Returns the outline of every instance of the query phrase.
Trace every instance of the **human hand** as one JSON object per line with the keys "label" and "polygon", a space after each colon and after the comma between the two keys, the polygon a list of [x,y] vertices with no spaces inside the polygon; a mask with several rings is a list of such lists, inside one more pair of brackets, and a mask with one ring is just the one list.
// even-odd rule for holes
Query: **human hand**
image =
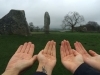
{"label": "human hand", "polygon": [[88,53],[80,42],[75,42],[77,43],[74,43],[76,50],[83,56],[84,62],[96,69],[99,70],[100,70],[100,55],[93,51],[94,50],[89,50],[89,55]]}
{"label": "human hand", "polygon": [[33,56],[34,50],[34,44],[33,44],[30,42],[26,43],[23,44],[25,45],[20,45],[16,52],[15,53],[10,60],[6,68],[4,73],[2,74],[5,75],[7,74],[8,75],[14,75],[12,74],[18,75],[21,71],[30,66],[33,64],[36,58],[36,54],[35,56]]}
{"label": "human hand", "polygon": [[53,69],[56,64],[56,47],[55,49],[56,43],[53,41],[48,41],[48,42],[43,50],[39,52],[39,54],[37,56],[38,62],[39,60],[39,65],[37,71],[40,71],[46,73],[47,75],[51,75]]}
{"label": "human hand", "polygon": [[83,60],[82,55],[80,54],[76,51],[72,49],[71,48],[69,41],[64,40],[64,41],[61,42],[60,53],[61,57],[61,61],[65,68],[67,69],[73,73],[74,73],[77,68],[83,63],[84,63]]}

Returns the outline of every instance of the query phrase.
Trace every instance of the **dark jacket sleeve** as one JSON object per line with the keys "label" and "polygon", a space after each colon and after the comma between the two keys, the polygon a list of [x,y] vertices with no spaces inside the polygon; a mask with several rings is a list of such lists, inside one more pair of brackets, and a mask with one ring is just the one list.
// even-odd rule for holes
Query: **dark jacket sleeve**
{"label": "dark jacket sleeve", "polygon": [[85,63],[84,63],[80,65],[76,70],[73,75],[100,75],[100,72],[97,70],[93,68]]}
{"label": "dark jacket sleeve", "polygon": [[48,75],[42,72],[36,72],[32,75]]}

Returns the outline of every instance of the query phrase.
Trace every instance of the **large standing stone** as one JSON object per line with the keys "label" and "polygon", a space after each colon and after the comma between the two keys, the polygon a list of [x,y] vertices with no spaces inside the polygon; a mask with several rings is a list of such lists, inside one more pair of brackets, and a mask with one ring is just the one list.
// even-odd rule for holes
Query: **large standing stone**
{"label": "large standing stone", "polygon": [[0,34],[12,34],[25,35],[25,36],[30,35],[30,34],[27,21],[26,22],[25,14],[24,10],[10,10],[10,12],[2,18],[0,20]]}
{"label": "large standing stone", "polygon": [[44,19],[44,29],[45,33],[47,33],[48,35],[49,31],[50,19],[49,13],[47,12],[45,12]]}

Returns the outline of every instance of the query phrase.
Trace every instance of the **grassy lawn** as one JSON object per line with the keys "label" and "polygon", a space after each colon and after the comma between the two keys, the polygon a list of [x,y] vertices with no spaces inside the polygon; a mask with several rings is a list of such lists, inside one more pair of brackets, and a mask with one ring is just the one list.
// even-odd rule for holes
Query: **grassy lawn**
{"label": "grassy lawn", "polygon": [[[64,68],[60,61],[60,54],[59,56],[60,52],[59,54],[60,50],[59,52],[60,46],[60,42],[64,39],[69,40],[71,44],[72,48],[74,48],[73,42],[74,43],[76,41],[80,41],[88,51],[90,49],[97,51],[96,52],[100,54],[100,33],[57,33],[59,32],[55,33],[52,32],[51,34],[46,34],[48,35],[41,33],[33,33],[33,35],[31,36],[27,36],[26,38],[26,36],[10,35],[9,36],[5,35],[1,36],[0,34],[0,74],[2,74],[3,73],[8,62],[11,57],[17,49],[19,45],[24,44],[22,43],[30,41],[35,44],[35,54],[37,54],[40,50],[44,48],[44,47],[47,42],[47,41],[51,40],[55,40],[57,44],[56,46],[57,50],[57,63],[54,69],[53,74],[54,75],[72,75],[69,71]],[[33,71],[34,73],[38,65],[38,62],[35,62],[33,66],[29,69],[21,74],[24,75],[32,75]]]}

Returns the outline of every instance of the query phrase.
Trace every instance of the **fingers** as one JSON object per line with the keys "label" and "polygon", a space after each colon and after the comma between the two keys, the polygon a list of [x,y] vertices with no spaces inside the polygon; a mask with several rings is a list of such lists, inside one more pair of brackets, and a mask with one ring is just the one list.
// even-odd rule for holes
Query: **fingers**
{"label": "fingers", "polygon": [[52,41],[54,40],[50,41],[49,46],[47,52],[47,54],[52,55],[53,51],[52,50],[54,41]]}
{"label": "fingers", "polygon": [[48,41],[44,49],[44,53],[46,54],[48,50],[50,42],[51,41]]}
{"label": "fingers", "polygon": [[61,59],[63,59],[65,55],[65,51],[63,46],[61,44],[60,51]]}
{"label": "fingers", "polygon": [[56,56],[56,42],[54,42],[53,45],[52,51],[54,51],[52,53],[54,54],[52,54],[55,58]]}
{"label": "fingers", "polygon": [[34,44],[33,44],[30,42],[26,43],[23,44],[25,45],[20,45],[16,52],[14,53],[26,53],[31,55],[32,56],[34,52]]}
{"label": "fingers", "polygon": [[67,41],[66,40],[62,41],[64,42],[65,51],[66,55],[69,55],[69,49],[68,51]]}
{"label": "fingers", "polygon": [[78,52],[82,54],[80,46],[77,41],[76,43],[74,43],[75,48]]}
{"label": "fingers", "polygon": [[15,53],[20,53],[23,46],[24,45],[20,45]]}
{"label": "fingers", "polygon": [[48,42],[45,47],[43,51],[43,53],[49,55],[56,56],[56,46],[55,48],[56,44],[52,39],[52,41],[48,41]]}
{"label": "fingers", "polygon": [[26,44],[25,42],[20,52],[23,53],[25,52],[27,46],[27,42]]}
{"label": "fingers", "polygon": [[72,49],[70,45],[69,41],[67,41],[65,40],[68,51],[69,54],[72,54]]}
{"label": "fingers", "polygon": [[30,54],[32,56],[34,52],[34,46],[35,48],[34,44],[31,44],[30,49],[29,48],[28,54]]}
{"label": "fingers", "polygon": [[100,55],[98,54],[94,51],[93,50],[89,50],[89,54],[93,56],[95,56]]}
{"label": "fingers", "polygon": [[87,52],[81,43],[79,41],[79,43],[81,47],[84,52],[84,53],[88,53]]}
{"label": "fingers", "polygon": [[32,43],[30,42],[28,42],[26,48],[24,52],[27,53],[29,52],[30,48]]}
{"label": "fingers", "polygon": [[74,43],[75,48],[78,52],[82,54],[86,54],[87,52],[83,46],[80,42],[75,42],[77,43]]}
{"label": "fingers", "polygon": [[68,55],[72,54],[72,51],[69,41],[64,40],[63,42],[64,42],[65,51],[66,55]]}
{"label": "fingers", "polygon": [[32,57],[33,61],[33,62],[37,59],[37,55],[35,55]]}
{"label": "fingers", "polygon": [[74,49],[72,50],[74,55],[76,56],[80,54],[75,50]]}
{"label": "fingers", "polygon": [[32,65],[33,64],[37,58],[37,55],[34,55],[31,59],[30,61]]}
{"label": "fingers", "polygon": [[44,54],[44,50],[41,50],[39,53],[39,55]]}
{"label": "fingers", "polygon": [[64,41],[61,42],[60,52],[63,52],[60,54],[64,54],[62,55],[64,56],[68,55],[66,53]]}

